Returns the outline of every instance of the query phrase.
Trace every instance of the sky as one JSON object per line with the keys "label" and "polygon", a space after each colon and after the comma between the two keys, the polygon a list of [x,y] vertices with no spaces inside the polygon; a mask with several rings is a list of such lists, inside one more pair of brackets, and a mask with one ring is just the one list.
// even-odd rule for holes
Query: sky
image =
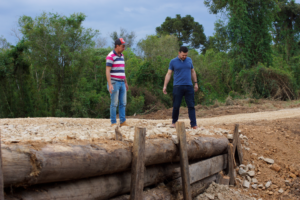
{"label": "sky", "polygon": [[[178,13],[182,16],[190,15],[194,17],[195,21],[203,25],[205,35],[209,36],[213,35],[214,29],[214,22],[221,17],[210,13],[203,0],[117,0],[33,0],[0,0],[0,23],[1,25],[0,34],[10,42],[15,45],[18,40],[13,34],[13,29],[17,30],[19,17],[26,15],[34,18],[44,12],[50,12],[57,13],[61,15],[69,16],[74,13],[82,12],[87,16],[82,25],[86,28],[92,28],[100,31],[102,37],[106,38],[109,44],[113,43],[109,36],[114,31],[119,31],[121,27],[126,29],[128,32],[134,31],[137,37],[135,41],[137,42],[148,35],[155,34],[155,29],[163,23],[168,16],[174,18]],[[296,0],[299,4],[300,0]]]}

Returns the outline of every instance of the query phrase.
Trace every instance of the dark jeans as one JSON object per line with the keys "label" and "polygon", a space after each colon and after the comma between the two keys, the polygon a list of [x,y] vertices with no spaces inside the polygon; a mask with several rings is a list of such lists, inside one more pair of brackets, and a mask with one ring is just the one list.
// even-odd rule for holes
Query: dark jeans
{"label": "dark jeans", "polygon": [[197,126],[195,111],[194,104],[195,104],[194,97],[194,91],[193,86],[185,85],[181,85],[179,86],[174,86],[173,89],[173,104],[172,123],[175,124],[178,120],[180,107],[183,96],[185,97],[185,100],[188,107],[188,111],[190,120],[191,127]]}

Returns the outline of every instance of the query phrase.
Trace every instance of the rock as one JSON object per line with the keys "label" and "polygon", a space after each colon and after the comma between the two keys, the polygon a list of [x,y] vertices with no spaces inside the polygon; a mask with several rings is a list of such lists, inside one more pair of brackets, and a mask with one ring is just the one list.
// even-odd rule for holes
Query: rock
{"label": "rock", "polygon": [[238,175],[245,176],[247,173],[247,171],[242,168],[240,168],[238,173],[240,174]]}
{"label": "rock", "polygon": [[211,200],[214,200],[214,195],[209,193],[205,193],[205,196]]}
{"label": "rock", "polygon": [[233,134],[228,134],[227,137],[228,139],[233,140]]}
{"label": "rock", "polygon": [[172,135],[172,142],[173,140],[174,144],[178,144],[178,142],[179,144],[178,139],[176,135]]}
{"label": "rock", "polygon": [[222,194],[220,193],[218,193],[217,196],[219,200],[225,200]]}
{"label": "rock", "polygon": [[251,178],[248,176],[246,176],[247,180],[251,183]]}
{"label": "rock", "polygon": [[257,156],[257,153],[252,153],[252,155]]}
{"label": "rock", "polygon": [[243,164],[242,164],[238,167],[245,169],[246,169],[246,166]]}
{"label": "rock", "polygon": [[238,178],[235,179],[238,180],[241,184],[242,182],[242,180]]}
{"label": "rock", "polygon": [[286,186],[290,186],[290,181],[289,180],[285,180],[285,184]]}
{"label": "rock", "polygon": [[250,148],[246,147],[244,147],[245,150],[250,151]]}
{"label": "rock", "polygon": [[281,187],[278,191],[278,192],[282,194],[284,191]]}
{"label": "rock", "polygon": [[251,177],[255,176],[255,171],[251,171],[247,172],[247,174]]}
{"label": "rock", "polygon": [[292,178],[296,178],[297,176],[295,174],[291,173],[288,175]]}
{"label": "rock", "polygon": [[270,181],[268,181],[265,185],[266,188],[269,188],[271,186],[272,182]]}
{"label": "rock", "polygon": [[266,158],[263,160],[269,164],[274,164],[274,160],[269,158]]}
{"label": "rock", "polygon": [[271,169],[277,172],[278,172],[282,169],[281,168],[279,165],[275,164],[274,163],[271,167]]}
{"label": "rock", "polygon": [[261,185],[258,185],[258,188],[263,188],[263,184],[259,184]]}
{"label": "rock", "polygon": [[257,184],[258,182],[256,178],[253,178],[252,181],[252,183]]}
{"label": "rock", "polygon": [[252,187],[253,189],[257,189],[258,185],[257,184],[253,184]]}
{"label": "rock", "polygon": [[250,187],[250,182],[246,180],[244,180],[243,185],[243,187],[248,188]]}
{"label": "rock", "polygon": [[274,193],[271,191],[270,190],[269,195],[272,195]]}
{"label": "rock", "polygon": [[251,170],[256,168],[254,167],[256,166],[251,165],[253,164],[249,164],[248,163],[247,168]]}
{"label": "rock", "polygon": [[266,159],[262,156],[258,157],[259,161],[261,159],[262,160]]}

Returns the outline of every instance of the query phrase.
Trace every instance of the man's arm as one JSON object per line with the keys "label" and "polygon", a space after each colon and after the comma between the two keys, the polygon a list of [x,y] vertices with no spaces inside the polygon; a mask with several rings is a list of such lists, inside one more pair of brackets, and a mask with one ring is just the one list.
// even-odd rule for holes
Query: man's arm
{"label": "man's arm", "polygon": [[195,84],[194,89],[194,91],[198,91],[198,86],[196,73],[194,69],[191,69],[191,72],[192,80]]}
{"label": "man's arm", "polygon": [[110,66],[106,66],[106,76],[109,88],[109,92],[112,94],[113,89],[113,85],[111,83],[111,78],[110,74],[111,68]]}
{"label": "man's arm", "polygon": [[167,94],[167,90],[166,92],[167,86],[171,78],[172,74],[173,71],[169,69],[165,77],[164,85],[163,89],[163,93],[166,94]]}
{"label": "man's arm", "polygon": [[129,89],[129,88],[126,77],[125,75],[125,79],[124,82],[125,80],[126,91],[130,90]]}

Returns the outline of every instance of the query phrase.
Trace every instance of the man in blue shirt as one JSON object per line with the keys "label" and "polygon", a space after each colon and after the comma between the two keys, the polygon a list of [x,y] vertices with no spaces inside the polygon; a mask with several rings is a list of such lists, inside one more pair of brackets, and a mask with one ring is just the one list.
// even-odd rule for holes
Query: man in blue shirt
{"label": "man in blue shirt", "polygon": [[[163,89],[163,93],[167,95],[167,86],[171,78],[172,73],[174,72],[173,93],[173,104],[172,123],[171,127],[175,127],[175,123],[178,121],[179,111],[181,102],[184,95],[186,103],[187,104],[191,127],[194,129],[197,129],[197,125],[194,104],[195,104],[194,97],[194,92],[198,90],[198,86],[196,74],[193,65],[191,58],[187,57],[188,53],[188,47],[182,46],[179,50],[178,57],[171,60],[168,71],[166,75]],[[193,86],[192,79],[195,84],[194,89]]]}

